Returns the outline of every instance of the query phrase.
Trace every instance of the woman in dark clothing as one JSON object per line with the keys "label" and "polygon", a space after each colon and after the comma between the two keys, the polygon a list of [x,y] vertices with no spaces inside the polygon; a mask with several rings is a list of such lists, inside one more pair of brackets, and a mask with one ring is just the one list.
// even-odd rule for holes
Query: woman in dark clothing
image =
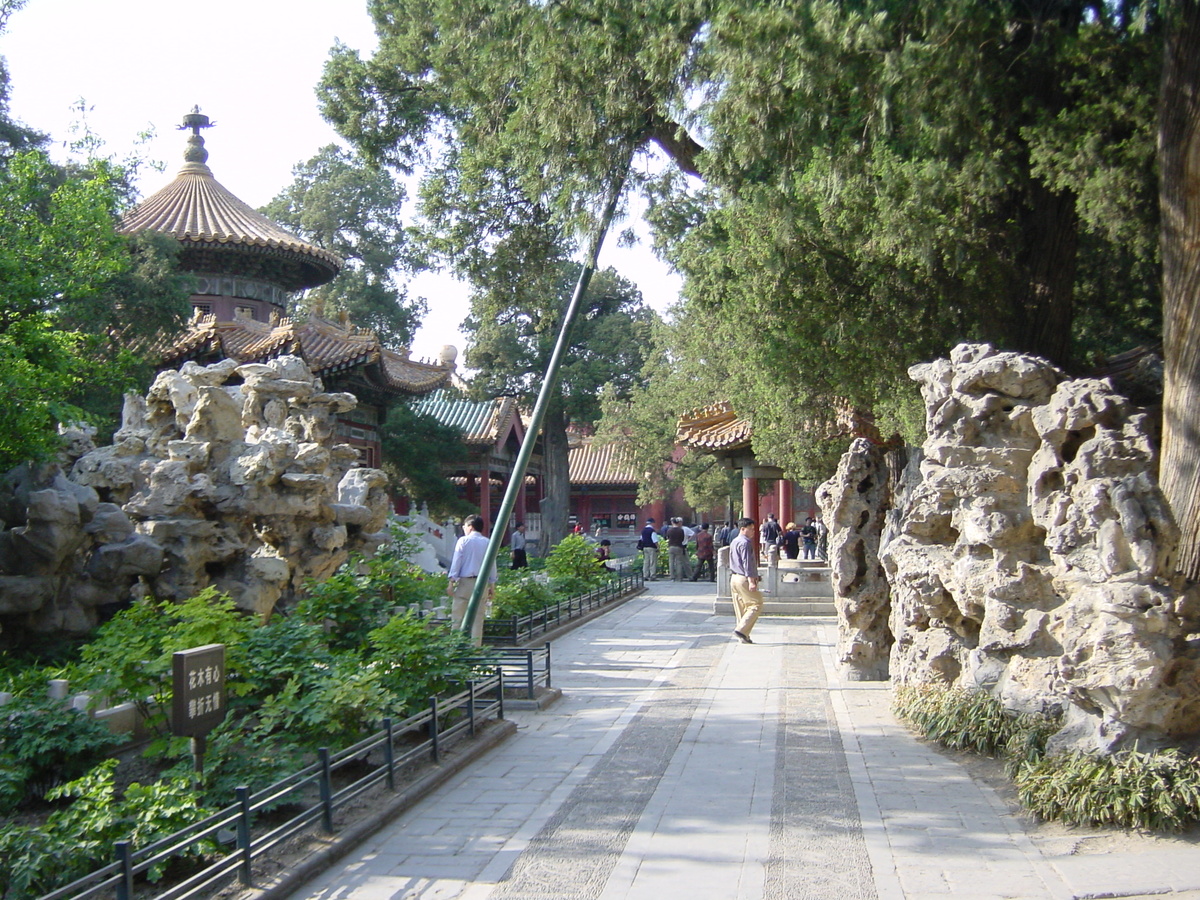
{"label": "woman in dark clothing", "polygon": [[800,550],[800,534],[794,522],[789,522],[785,532],[782,537],[782,545],[786,559],[798,559]]}

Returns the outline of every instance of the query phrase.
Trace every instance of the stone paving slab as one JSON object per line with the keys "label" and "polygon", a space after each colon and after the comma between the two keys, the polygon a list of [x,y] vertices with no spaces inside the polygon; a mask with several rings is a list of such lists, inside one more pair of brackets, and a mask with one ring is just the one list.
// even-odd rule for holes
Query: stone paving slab
{"label": "stone paving slab", "polygon": [[1131,840],[1119,852],[1099,851],[1097,832],[1038,829],[953,759],[915,739],[892,717],[887,685],[841,681],[832,662],[833,619],[772,618],[759,620],[751,646],[730,640],[731,621],[712,615],[712,586],[658,582],[648,593],[556,640],[554,680],[564,697],[548,709],[515,711],[518,733],[370,838],[331,870],[292,895],[293,900],[562,900],[703,900],[809,898],[836,900],[923,898],[1051,900],[1200,893],[1200,850],[1188,840]]}

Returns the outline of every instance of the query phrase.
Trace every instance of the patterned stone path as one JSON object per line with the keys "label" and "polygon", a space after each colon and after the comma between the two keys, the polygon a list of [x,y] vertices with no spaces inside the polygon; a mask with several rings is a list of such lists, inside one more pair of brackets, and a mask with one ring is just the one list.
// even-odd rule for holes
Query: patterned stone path
{"label": "patterned stone path", "polygon": [[[890,715],[886,685],[841,683],[829,662],[835,624],[829,619],[763,618],[756,628],[754,646],[730,640],[728,619],[712,616],[712,594],[700,585],[655,583],[650,592],[554,641],[554,680],[565,696],[547,710],[510,712],[520,731],[362,844],[333,868],[292,896],[293,900],[564,900],[717,900],[953,898],[1061,898],[1132,895],[1148,878],[1135,861],[1109,874],[1099,853],[1080,866],[1074,850],[1055,856],[1036,847],[1008,807],[957,764],[913,739]],[[1200,887],[1200,853],[1193,846],[1155,846],[1169,855],[1174,890]],[[1130,888],[1122,894],[1104,890],[1117,882]]]}

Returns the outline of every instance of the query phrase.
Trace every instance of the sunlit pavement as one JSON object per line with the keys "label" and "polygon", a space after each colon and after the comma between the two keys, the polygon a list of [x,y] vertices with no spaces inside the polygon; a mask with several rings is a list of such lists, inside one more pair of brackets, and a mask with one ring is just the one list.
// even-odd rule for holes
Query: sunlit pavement
{"label": "sunlit pavement", "polygon": [[292,896],[296,900],[400,900],[404,898],[586,898],[644,900],[755,898],[1068,898],[1129,896],[1200,890],[1200,849],[1184,839],[1133,838],[1114,853],[1099,832],[1058,830],[1051,841],[1039,837],[990,788],[972,779],[957,762],[914,739],[891,715],[886,684],[841,682],[831,666],[835,620],[763,617],[754,628],[752,646],[733,639],[731,619],[714,616],[712,584],[652,582],[647,593],[553,641],[553,679],[565,696],[547,710],[510,712],[519,732],[349,853],[341,862]]}

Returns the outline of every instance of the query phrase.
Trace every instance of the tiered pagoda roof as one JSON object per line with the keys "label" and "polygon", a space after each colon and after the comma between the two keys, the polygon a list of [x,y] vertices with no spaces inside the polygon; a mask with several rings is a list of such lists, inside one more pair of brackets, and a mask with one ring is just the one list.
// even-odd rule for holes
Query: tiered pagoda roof
{"label": "tiered pagoda roof", "polygon": [[209,126],[208,118],[196,110],[185,118],[184,128],[191,128],[184,165],[174,180],[130,210],[123,218],[118,229],[127,235],[147,230],[173,235],[182,245],[182,265],[195,272],[236,274],[267,279],[290,292],[315,287],[330,281],[341,269],[344,261],[337,255],[293,235],[236,197],[216,180],[206,163],[208,154],[198,130]]}

